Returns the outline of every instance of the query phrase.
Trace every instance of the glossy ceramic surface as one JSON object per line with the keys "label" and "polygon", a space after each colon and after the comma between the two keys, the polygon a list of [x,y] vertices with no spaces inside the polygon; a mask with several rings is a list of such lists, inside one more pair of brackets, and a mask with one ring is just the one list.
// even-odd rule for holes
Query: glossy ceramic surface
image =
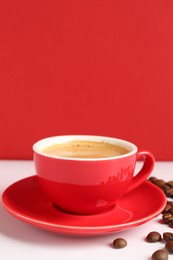
{"label": "glossy ceramic surface", "polygon": [[[69,135],[67,136],[58,136],[46,138],[39,141],[33,146],[34,154],[34,160],[36,172],[39,178],[39,182],[43,189],[48,195],[60,208],[72,213],[83,214],[91,214],[100,212],[115,204],[116,201],[125,194],[128,189],[132,189],[144,182],[150,174],[154,165],[154,157],[149,151],[139,151],[135,145],[127,141],[115,138],[99,136],[73,135]],[[73,140],[83,140],[101,142],[105,142],[125,147],[129,152],[123,155],[104,158],[71,158],[54,156],[45,154],[42,149],[52,144],[68,142]],[[136,161],[140,157],[144,162],[143,167],[139,173],[134,177],[134,173]]]}
{"label": "glossy ceramic surface", "polygon": [[121,230],[134,227],[142,224],[152,219],[161,213],[166,203],[166,197],[162,191],[151,183],[146,181],[139,187],[128,193],[118,202],[117,206],[112,208],[108,211],[106,211],[101,214],[89,215],[80,215],[68,214],[58,209],[43,192],[38,183],[37,176],[31,176],[31,177],[18,181],[7,188],[4,192],[2,198],[3,204],[7,211],[15,217],[23,221],[43,229],[69,235],[91,236],[112,233]]}

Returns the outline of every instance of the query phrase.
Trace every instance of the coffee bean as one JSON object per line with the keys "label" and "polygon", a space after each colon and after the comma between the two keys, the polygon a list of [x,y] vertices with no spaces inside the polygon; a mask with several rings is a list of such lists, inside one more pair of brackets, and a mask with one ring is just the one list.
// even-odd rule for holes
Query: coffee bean
{"label": "coffee bean", "polygon": [[127,246],[127,241],[125,239],[121,238],[118,238],[114,240],[113,243],[113,247],[117,249],[123,248]]}
{"label": "coffee bean", "polygon": [[165,181],[161,179],[158,179],[154,181],[154,184],[161,188],[164,187],[166,183],[165,182]]}
{"label": "coffee bean", "polygon": [[168,193],[169,194],[170,192],[172,196],[172,193],[169,191],[173,188],[171,187],[165,183],[165,184],[160,187],[166,195]]}
{"label": "coffee bean", "polygon": [[172,208],[172,206],[169,202],[168,204],[168,200],[166,204],[166,205],[163,211],[162,210],[162,214],[169,212]]}
{"label": "coffee bean", "polygon": [[173,215],[173,207],[171,207],[168,212]]}
{"label": "coffee bean", "polygon": [[152,255],[152,259],[155,260],[168,260],[168,253],[164,250],[159,250],[155,251]]}
{"label": "coffee bean", "polygon": [[168,213],[164,213],[162,217],[164,223],[169,224],[172,220],[173,222],[173,215],[171,213],[167,212]]}
{"label": "coffee bean", "polygon": [[172,207],[173,207],[173,201],[169,201],[168,199],[167,203]]}
{"label": "coffee bean", "polygon": [[159,232],[153,231],[151,232],[147,235],[146,240],[148,242],[153,243],[157,242],[161,240],[161,236]]}
{"label": "coffee bean", "polygon": [[173,198],[173,180],[171,181],[165,182],[164,180],[156,178],[157,177],[150,177],[148,180],[160,188],[164,192],[167,197]]}
{"label": "coffee bean", "polygon": [[148,180],[153,183],[158,180],[157,179],[157,178],[153,176],[150,176]]}
{"label": "coffee bean", "polygon": [[173,187],[173,180],[171,181],[166,182],[167,185],[171,187]]}
{"label": "coffee bean", "polygon": [[163,235],[164,240],[167,242],[171,240],[173,240],[173,233],[169,232],[164,232]]}
{"label": "coffee bean", "polygon": [[173,228],[173,221],[170,221],[168,224],[170,228]]}
{"label": "coffee bean", "polygon": [[161,179],[158,179],[154,182],[159,186],[161,186],[165,184],[166,182],[165,181]]}
{"label": "coffee bean", "polygon": [[173,254],[173,241],[171,240],[167,242],[165,246],[169,253]]}
{"label": "coffee bean", "polygon": [[172,198],[173,196],[173,187],[171,187],[165,191],[166,196]]}

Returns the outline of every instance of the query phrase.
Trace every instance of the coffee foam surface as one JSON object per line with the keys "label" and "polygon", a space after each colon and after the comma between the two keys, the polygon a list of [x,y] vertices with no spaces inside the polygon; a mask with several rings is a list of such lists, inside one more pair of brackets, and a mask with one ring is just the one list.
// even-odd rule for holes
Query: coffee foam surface
{"label": "coffee foam surface", "polygon": [[56,156],[64,157],[77,158],[102,158],[118,156],[129,152],[126,148],[116,145],[104,142],[84,141],[78,140],[74,140],[72,141],[66,142],[59,144],[55,144],[47,147],[42,150],[44,153]]}

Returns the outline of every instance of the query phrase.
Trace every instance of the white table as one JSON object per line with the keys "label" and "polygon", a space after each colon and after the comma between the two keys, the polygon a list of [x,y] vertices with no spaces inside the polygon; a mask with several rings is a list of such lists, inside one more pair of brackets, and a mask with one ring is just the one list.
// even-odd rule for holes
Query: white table
{"label": "white table", "polygon": [[[164,247],[164,243],[158,243],[152,244],[145,242],[145,237],[149,232],[154,230],[163,234],[163,232],[173,232],[171,228],[158,222],[161,220],[161,215],[143,225],[112,234],[94,237],[73,237],[61,235],[39,229],[21,221],[8,214],[1,203],[0,208],[0,258],[4,260],[9,259],[27,260],[36,259],[46,260],[49,259],[53,260],[62,259],[96,259],[117,260],[126,259],[145,260],[149,259],[153,252]],[[0,190],[1,194],[6,188],[14,182],[29,176],[35,174],[33,161],[1,160],[0,163]],[[156,162],[156,164],[152,176],[166,180],[173,180],[173,162]],[[113,249],[110,245],[116,237],[122,237],[126,239],[128,243],[127,247],[122,249]],[[136,167],[140,167],[140,162]]]}

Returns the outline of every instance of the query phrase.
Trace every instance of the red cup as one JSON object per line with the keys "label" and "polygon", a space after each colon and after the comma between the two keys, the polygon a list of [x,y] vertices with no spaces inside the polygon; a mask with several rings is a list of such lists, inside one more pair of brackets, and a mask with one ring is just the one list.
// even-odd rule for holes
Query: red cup
{"label": "red cup", "polygon": [[[133,144],[127,141],[115,138],[99,136],[75,135],[69,135],[65,136],[56,136],[43,139],[33,145],[35,170],[38,176],[38,180],[43,190],[58,208],[70,213],[79,214],[93,214],[108,210],[116,204],[121,197],[141,184],[148,178],[154,166],[154,157],[149,151],[143,150],[138,151],[138,148]],[[121,146],[129,150],[124,155],[102,158],[71,158],[63,157],[47,154],[42,150],[47,147],[59,143],[69,142],[75,140],[82,140],[98,142],[104,142]],[[144,161],[143,166],[139,173],[134,175],[136,161],[141,158]]]}

